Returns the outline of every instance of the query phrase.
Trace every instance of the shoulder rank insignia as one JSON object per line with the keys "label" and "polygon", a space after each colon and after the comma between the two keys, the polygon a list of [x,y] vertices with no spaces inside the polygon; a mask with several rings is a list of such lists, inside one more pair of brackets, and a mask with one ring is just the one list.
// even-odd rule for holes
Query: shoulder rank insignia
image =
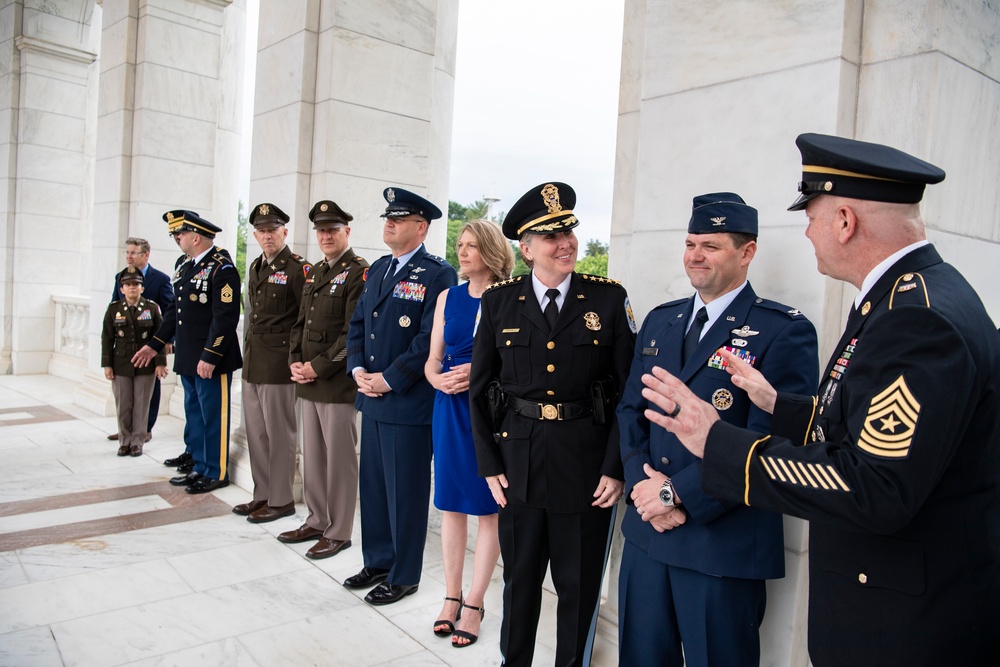
{"label": "shoulder rank insignia", "polygon": [[907,386],[904,378],[901,374],[893,383],[872,398],[857,444],[864,451],[882,458],[907,458],[921,406]]}
{"label": "shoulder rank insignia", "polygon": [[897,279],[890,297],[889,306],[890,311],[896,304],[896,299],[898,295],[907,295],[904,297],[900,296],[903,304],[929,306],[929,298],[923,277],[918,273],[905,273]]}
{"label": "shoulder rank insignia", "polygon": [[234,294],[233,288],[228,284],[223,286],[220,292],[220,301],[223,303],[232,303]]}

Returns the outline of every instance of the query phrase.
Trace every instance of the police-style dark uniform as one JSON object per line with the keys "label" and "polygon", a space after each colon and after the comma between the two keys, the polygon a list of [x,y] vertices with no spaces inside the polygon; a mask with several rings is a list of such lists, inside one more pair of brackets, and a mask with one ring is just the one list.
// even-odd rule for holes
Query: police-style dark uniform
{"label": "police-style dark uniform", "polygon": [[[810,519],[809,652],[814,665],[994,665],[1000,652],[1000,338],[972,286],[928,244],[907,248],[863,296],[863,303],[855,308],[824,372],[817,396],[778,395],[769,437],[721,423],[711,429],[704,457],[705,490],[729,500]],[[822,135],[801,135],[797,141],[803,157],[802,195],[791,209],[800,209],[812,198],[828,192],[854,198],[907,203],[919,201],[925,184],[942,181],[945,172],[893,148]]]}
{"label": "police-style dark uniform", "polygon": [[[162,316],[174,309],[174,298],[169,276],[148,263],[143,273],[144,283],[143,298],[156,303]],[[147,436],[152,430],[157,420],[161,395],[161,386],[160,379],[154,375],[153,389],[149,404],[148,413]],[[122,300],[123,296],[120,287],[120,278],[127,268],[115,276],[115,286],[113,290],[112,301]]]}
{"label": "police-style dark uniform", "polygon": [[[482,296],[471,365],[470,390],[472,428],[480,477],[505,474],[507,506],[499,509],[498,530],[504,565],[503,616],[500,645],[505,665],[531,665],[544,578],[548,564],[558,596],[556,665],[586,665],[585,653],[597,608],[613,510],[591,506],[602,476],[623,479],[614,406],[626,379],[635,337],[626,290],[617,282],[601,277],[572,273],[566,298],[551,329],[534,292],[530,274],[492,285]],[[572,210],[576,195],[567,184],[549,183],[532,189],[513,206],[504,223],[504,234],[513,240],[529,229],[536,233],[561,233],[579,224]],[[498,380],[507,397],[499,425],[494,423],[488,384]],[[594,413],[595,382],[607,398],[603,420]]]}
{"label": "police-style dark uniform", "polygon": [[[242,366],[242,358],[236,332],[240,314],[240,278],[227,250],[213,246],[198,259],[182,255],[176,262],[172,282],[174,289],[176,309],[168,314],[149,346],[160,353],[168,340],[174,338],[174,370],[181,378],[185,394],[185,444],[195,463],[186,489],[192,493],[203,493],[228,484],[228,456],[230,432],[230,405],[231,373]],[[190,211],[178,210],[163,214],[170,232],[191,231],[211,239],[222,229]],[[199,360],[215,365],[212,377],[206,380],[196,375]]]}
{"label": "police-style dark uniform", "polygon": [[[305,554],[311,558],[327,558],[350,546],[358,493],[357,422],[354,402],[357,395],[357,385],[346,371],[349,322],[360,298],[368,272],[368,262],[348,247],[338,259],[317,261],[305,282],[300,310],[292,332],[288,364],[308,362],[317,376],[314,381],[296,385],[296,392],[301,401],[303,433],[303,494],[309,514],[302,528],[279,537],[285,541],[298,541],[299,534],[320,541]],[[329,227],[347,226],[353,217],[331,200],[322,200],[313,206],[309,215],[317,230]]]}
{"label": "police-style dark uniform", "polygon": [[[414,587],[420,582],[430,492],[431,430],[434,390],[424,376],[437,297],[443,290],[458,283],[456,272],[444,259],[429,254],[422,244],[405,265],[386,279],[393,257],[389,254],[373,262],[357,306],[351,318],[347,346],[346,373],[360,367],[369,372],[381,372],[391,391],[375,399],[358,392],[355,405],[362,413],[360,493],[364,567],[387,573],[386,583],[397,587]],[[441,216],[440,210],[427,200],[401,188],[387,188],[383,194],[388,204],[384,217],[400,217],[416,213],[429,221]]]}
{"label": "police-style dark uniform", "polygon": [[[695,296],[665,303],[650,312],[639,333],[628,381],[618,410],[626,499],[637,482],[649,479],[643,468],[646,463],[669,478],[686,514],[686,522],[673,530],[658,532],[633,509],[625,513],[621,529],[626,539],[619,576],[619,653],[621,664],[698,665],[732,666],[758,664],[760,651],[759,628],[765,608],[765,580],[785,576],[782,515],[716,499],[702,490],[701,462],[686,450],[672,433],[650,424],[643,411],[657,408],[642,397],[642,376],[658,365],[683,381],[697,396],[713,404],[723,421],[765,433],[770,427],[770,415],[753,405],[745,391],[735,387],[717,350],[727,348],[761,371],[780,391],[812,392],[818,381],[817,337],[814,327],[797,309],[758,297],[748,281],[700,339],[685,364],[682,351],[688,326],[694,316]],[[732,193],[716,193],[695,197],[688,234],[739,233],[758,235],[757,212]]]}
{"label": "police-style dark uniform", "polygon": [[[242,405],[254,484],[252,504],[235,506],[234,513],[247,515],[251,523],[269,522],[294,513],[294,499],[292,493],[296,462],[296,435],[295,386],[288,368],[288,357],[292,327],[298,314],[303,287],[312,265],[285,244],[269,262],[262,254],[251,262],[246,279],[246,306],[242,382]],[[252,210],[249,220],[256,230],[281,230],[289,220],[289,216],[272,203],[260,203]]]}
{"label": "police-style dark uniform", "polygon": [[[112,386],[116,404],[118,423],[119,455],[140,456],[148,429],[148,413],[156,366],[166,366],[166,355],[158,355],[150,365],[140,368],[134,366],[132,359],[139,348],[146,344],[161,325],[162,318],[157,304],[140,296],[136,306],[130,306],[124,297],[109,304],[103,321],[101,340],[101,367],[112,369],[114,376]],[[119,274],[119,281],[143,283],[142,273],[132,267],[128,267]]]}

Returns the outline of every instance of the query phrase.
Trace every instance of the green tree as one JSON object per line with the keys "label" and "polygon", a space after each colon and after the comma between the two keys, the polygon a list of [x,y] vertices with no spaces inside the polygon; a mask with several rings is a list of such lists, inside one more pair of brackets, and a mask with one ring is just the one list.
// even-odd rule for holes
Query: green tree
{"label": "green tree", "polygon": [[609,245],[602,242],[596,239],[589,239],[586,245],[587,246],[585,256],[577,262],[575,269],[578,272],[607,277],[608,271],[608,257]]}
{"label": "green tree", "polygon": [[457,271],[460,269],[455,246],[458,238],[458,232],[467,221],[478,219],[486,219],[488,214],[488,203],[482,200],[478,200],[466,206],[449,199],[445,260]]}
{"label": "green tree", "polygon": [[235,265],[241,278],[244,278],[246,274],[246,262],[248,227],[248,218],[244,211],[244,202],[238,201],[238,210],[237,233]]}

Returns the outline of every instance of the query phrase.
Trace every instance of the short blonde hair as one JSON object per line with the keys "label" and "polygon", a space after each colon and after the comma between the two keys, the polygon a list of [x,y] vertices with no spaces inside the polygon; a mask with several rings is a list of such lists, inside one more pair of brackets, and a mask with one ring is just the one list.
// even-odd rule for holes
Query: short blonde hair
{"label": "short blonde hair", "polygon": [[[463,233],[467,231],[475,238],[479,254],[491,274],[490,282],[495,283],[509,278],[514,265],[514,254],[511,246],[503,235],[499,225],[484,219],[475,219],[466,223],[460,228],[456,241],[456,246]],[[459,278],[465,280],[469,279],[467,275],[460,273]]]}

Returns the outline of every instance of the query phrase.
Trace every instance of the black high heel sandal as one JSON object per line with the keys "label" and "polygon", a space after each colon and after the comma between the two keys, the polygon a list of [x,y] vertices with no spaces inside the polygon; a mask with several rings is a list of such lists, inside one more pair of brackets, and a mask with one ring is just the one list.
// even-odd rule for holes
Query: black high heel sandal
{"label": "black high heel sandal", "polygon": [[[468,632],[459,630],[455,630],[452,637],[452,646],[455,648],[462,648],[470,646],[477,642],[478,636]],[[481,616],[481,623],[484,619],[485,615],[485,607],[476,607],[468,605],[463,602],[461,606],[464,608],[480,612]],[[455,637],[467,639],[469,643],[461,644],[455,643]]]}
{"label": "black high heel sandal", "polygon": [[[442,637],[452,635],[455,631],[455,625],[461,617],[462,609],[464,605],[464,596],[460,596],[460,598],[446,597],[443,600],[458,602],[459,606],[455,620],[441,619],[435,621],[433,630],[435,635]],[[448,629],[446,630],[439,630],[437,626],[441,625],[447,625]]]}

